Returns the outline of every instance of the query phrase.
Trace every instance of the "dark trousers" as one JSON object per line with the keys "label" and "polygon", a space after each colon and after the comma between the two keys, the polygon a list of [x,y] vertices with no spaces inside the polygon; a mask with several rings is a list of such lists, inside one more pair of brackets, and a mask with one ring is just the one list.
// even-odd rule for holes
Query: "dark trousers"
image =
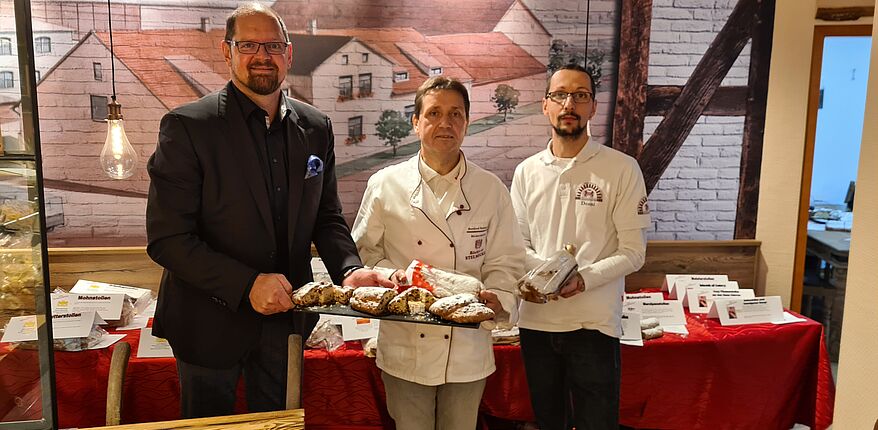
{"label": "dark trousers", "polygon": [[621,369],[619,340],[595,330],[582,329],[570,332],[548,332],[520,329],[521,348],[534,412],[541,430],[568,430],[574,427],[578,430],[603,429],[618,430]]}
{"label": "dark trousers", "polygon": [[[235,365],[227,369],[208,368],[185,362],[177,357],[177,367],[180,383],[181,403],[181,418],[196,418],[234,414],[237,384],[243,373],[248,412],[261,412],[283,410],[286,406],[286,390],[288,351],[288,335],[292,332],[288,324],[262,324],[261,333],[255,334],[261,338],[257,347],[250,351]],[[316,315],[295,313],[293,332],[303,334],[303,343],[316,324]]]}

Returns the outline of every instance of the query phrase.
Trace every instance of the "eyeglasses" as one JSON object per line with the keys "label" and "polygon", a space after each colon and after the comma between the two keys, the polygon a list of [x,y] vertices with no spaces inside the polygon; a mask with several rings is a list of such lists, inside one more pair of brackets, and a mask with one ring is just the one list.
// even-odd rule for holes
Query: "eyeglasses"
{"label": "eyeglasses", "polygon": [[261,42],[227,40],[226,42],[237,47],[238,52],[242,54],[254,54],[258,52],[260,46],[264,46],[267,53],[273,55],[280,55],[285,54],[286,49],[289,44],[288,42],[276,42],[276,41],[260,43]]}
{"label": "eyeglasses", "polygon": [[573,102],[576,104],[587,103],[593,100],[593,95],[589,92],[578,92],[570,93],[562,91],[554,91],[546,94],[546,98],[563,105],[569,97],[572,97]]}

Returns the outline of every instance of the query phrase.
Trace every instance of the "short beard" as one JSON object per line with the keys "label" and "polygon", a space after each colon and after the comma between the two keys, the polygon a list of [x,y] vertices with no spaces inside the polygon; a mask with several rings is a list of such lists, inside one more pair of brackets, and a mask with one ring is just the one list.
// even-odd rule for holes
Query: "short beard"
{"label": "short beard", "polygon": [[249,89],[255,93],[263,96],[272,94],[280,88],[282,82],[278,79],[277,70],[270,76],[261,75],[259,76],[248,75],[246,79],[236,73],[236,78]]}
{"label": "short beard", "polygon": [[586,129],[585,125],[576,127],[571,130],[566,130],[561,128],[557,126],[553,126],[556,136],[566,138],[570,138],[574,140],[578,139],[582,136]]}

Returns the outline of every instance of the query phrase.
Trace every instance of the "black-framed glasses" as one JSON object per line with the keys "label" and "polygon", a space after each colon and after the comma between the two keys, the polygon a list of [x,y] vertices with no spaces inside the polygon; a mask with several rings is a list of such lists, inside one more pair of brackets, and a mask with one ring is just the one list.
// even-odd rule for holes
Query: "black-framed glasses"
{"label": "black-framed glasses", "polygon": [[589,92],[585,92],[583,91],[570,93],[562,91],[554,91],[546,94],[546,98],[563,105],[570,96],[576,104],[592,102],[593,98],[593,94]]}
{"label": "black-framed glasses", "polygon": [[261,46],[263,46],[268,54],[277,55],[284,55],[289,42],[279,42],[275,41],[267,42],[244,41],[228,40],[226,42],[236,47],[239,53],[244,54],[256,54]]}

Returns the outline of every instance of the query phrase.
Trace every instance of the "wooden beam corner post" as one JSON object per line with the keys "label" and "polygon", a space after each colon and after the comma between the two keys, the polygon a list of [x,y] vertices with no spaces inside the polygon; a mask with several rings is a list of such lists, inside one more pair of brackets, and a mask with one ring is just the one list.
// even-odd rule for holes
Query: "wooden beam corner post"
{"label": "wooden beam corner post", "polygon": [[652,0],[622,0],[621,5],[621,22],[620,26],[618,83],[613,121],[613,148],[637,158],[643,146],[643,131],[646,107]]}
{"label": "wooden beam corner post", "polygon": [[771,58],[776,0],[759,0],[753,23],[751,35],[752,40],[748,82],[748,89],[741,155],[737,206],[734,239],[754,239],[756,235],[756,222],[758,210],[759,186],[761,171],[770,63]]}

